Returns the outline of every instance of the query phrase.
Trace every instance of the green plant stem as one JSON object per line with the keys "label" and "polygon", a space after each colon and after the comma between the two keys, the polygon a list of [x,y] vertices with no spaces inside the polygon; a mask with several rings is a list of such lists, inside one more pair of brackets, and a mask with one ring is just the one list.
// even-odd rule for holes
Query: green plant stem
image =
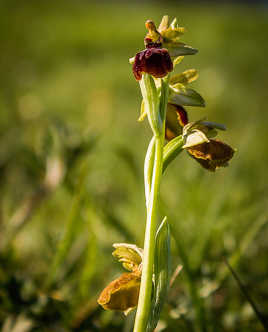
{"label": "green plant stem", "polygon": [[151,189],[152,175],[154,167],[155,151],[155,136],[153,136],[147,150],[144,166],[144,183],[145,189],[146,207],[148,208],[149,201]]}
{"label": "green plant stem", "polygon": [[[153,277],[153,271],[155,252],[155,241],[157,226],[157,221],[158,199],[161,179],[162,175],[163,161],[164,141],[166,108],[168,99],[168,83],[169,77],[161,81],[161,90],[160,101],[156,100],[156,95],[152,93],[154,84],[152,78],[145,76],[141,87],[145,103],[148,105],[148,116],[154,136],[149,146],[147,156],[148,160],[152,158],[150,155],[154,148],[154,157],[153,172],[151,166],[146,165],[146,160],[145,163],[145,172],[147,172],[147,177],[145,173],[145,186],[147,193],[147,215],[145,235],[144,246],[143,264],[141,281],[140,292],[134,328],[134,332],[145,332],[149,318],[151,306],[152,283]],[[155,105],[158,105],[158,115],[156,112]],[[155,106],[150,108],[150,104]]]}
{"label": "green plant stem", "polygon": [[145,235],[144,247],[143,268],[141,282],[139,299],[136,317],[135,321],[134,332],[145,332],[150,311],[151,297],[152,286],[153,266],[154,261],[155,241],[155,237],[157,225],[157,205],[160,183],[162,172],[163,150],[163,140],[161,136],[155,138],[155,160],[152,180],[152,184],[150,197],[148,207],[146,226]]}

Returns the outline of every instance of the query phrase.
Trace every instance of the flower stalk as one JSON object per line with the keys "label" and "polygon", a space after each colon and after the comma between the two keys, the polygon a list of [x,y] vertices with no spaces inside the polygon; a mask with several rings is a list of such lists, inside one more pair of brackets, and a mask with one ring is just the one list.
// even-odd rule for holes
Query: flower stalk
{"label": "flower stalk", "polygon": [[[153,78],[148,74],[144,74],[142,81],[146,83],[141,85],[145,106],[147,105],[147,113],[150,125],[154,135],[149,145],[145,166],[145,189],[147,201],[147,213],[144,248],[142,274],[141,281],[140,292],[134,328],[134,332],[140,332],[145,331],[149,318],[151,307],[151,299],[152,289],[153,271],[155,252],[155,240],[157,228],[157,213],[158,199],[163,167],[164,141],[165,127],[165,118],[168,99],[169,85],[168,87],[169,75],[165,79],[161,79],[161,94],[153,104],[150,100],[152,95],[151,91],[155,91],[155,86]],[[152,161],[152,155],[154,152],[154,158]]]}

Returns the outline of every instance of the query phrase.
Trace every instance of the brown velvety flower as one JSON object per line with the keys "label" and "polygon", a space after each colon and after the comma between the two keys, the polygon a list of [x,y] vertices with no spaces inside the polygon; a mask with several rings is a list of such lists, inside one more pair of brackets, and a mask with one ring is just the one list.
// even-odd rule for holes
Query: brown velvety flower
{"label": "brown velvety flower", "polygon": [[161,48],[161,43],[154,43],[147,40],[146,49],[136,54],[132,69],[133,69],[133,73],[137,81],[142,79],[142,73],[147,73],[157,78],[161,78],[165,76],[173,70],[173,64],[168,52],[166,48]]}
{"label": "brown velvety flower", "polygon": [[228,165],[228,161],[232,158],[235,151],[227,144],[217,140],[210,139],[209,142],[206,142],[187,148],[188,153],[205,168],[211,171],[215,171],[218,167],[224,167]]}
{"label": "brown velvety flower", "polygon": [[98,303],[105,309],[120,311],[122,311],[126,313],[137,306],[139,294],[141,276],[141,272],[137,270],[137,271],[129,273],[123,273],[120,277],[113,281],[103,290],[98,299]]}
{"label": "brown velvety flower", "polygon": [[169,141],[182,134],[185,140],[184,148],[188,151],[189,155],[195,159],[201,166],[208,170],[213,171],[220,167],[224,167],[228,165],[228,161],[233,157],[235,151],[228,145],[219,140],[209,139],[217,134],[216,129],[225,130],[224,126],[216,123],[204,121],[200,121],[188,123],[188,116],[186,110],[181,106],[175,105],[168,103],[167,108],[165,138]]}
{"label": "brown velvety flower", "polygon": [[141,278],[143,251],[142,249],[133,244],[123,243],[117,243],[113,244],[114,249],[113,256],[119,260],[122,264],[124,268],[132,272],[129,273],[124,273],[119,277],[108,284],[101,293],[97,301],[104,309],[108,310],[123,311],[127,315],[131,310],[137,306],[139,294]]}

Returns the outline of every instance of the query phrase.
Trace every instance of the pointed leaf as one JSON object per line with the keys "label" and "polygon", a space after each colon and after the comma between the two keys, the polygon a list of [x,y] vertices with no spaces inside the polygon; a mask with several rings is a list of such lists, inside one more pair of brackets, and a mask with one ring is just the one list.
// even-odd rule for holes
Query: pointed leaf
{"label": "pointed leaf", "polygon": [[173,93],[170,94],[169,101],[170,103],[182,106],[196,106],[203,107],[205,106],[205,102],[201,95],[194,90],[189,88],[182,88],[172,89]]}
{"label": "pointed leaf", "polygon": [[166,217],[165,217],[158,229],[156,237],[155,263],[154,268],[155,285],[154,290],[154,294],[152,302],[152,307],[151,311],[150,320],[147,328],[147,332],[152,332],[155,328],[158,322],[162,308],[166,299],[167,294],[168,290],[171,272],[171,265],[170,242],[170,232],[168,223]]}
{"label": "pointed leaf", "polygon": [[171,57],[175,57],[185,55],[192,55],[197,53],[198,51],[198,50],[181,42],[177,42],[175,43],[171,43],[165,44],[164,42],[163,46],[167,48]]}
{"label": "pointed leaf", "polygon": [[170,27],[174,29],[175,28],[176,28],[178,23],[177,22],[177,18],[175,17],[172,22],[171,21]]}
{"label": "pointed leaf", "polygon": [[168,15],[164,15],[162,18],[161,22],[158,28],[158,30],[161,34],[162,31],[167,29],[169,24],[169,17]]}
{"label": "pointed leaf", "polygon": [[226,126],[225,125],[214,122],[208,121],[202,121],[201,124],[209,128],[213,129],[217,129],[225,131],[226,130]]}

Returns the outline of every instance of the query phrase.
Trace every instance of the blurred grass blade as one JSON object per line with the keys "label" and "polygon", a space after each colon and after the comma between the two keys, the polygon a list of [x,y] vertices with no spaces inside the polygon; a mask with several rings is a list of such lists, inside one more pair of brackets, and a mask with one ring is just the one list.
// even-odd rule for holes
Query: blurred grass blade
{"label": "blurred grass blade", "polygon": [[135,156],[131,150],[131,149],[126,146],[121,145],[121,146],[116,147],[115,150],[116,153],[121,159],[127,167],[134,177],[135,181],[140,178],[140,173],[138,165],[136,161]]}
{"label": "blurred grass blade", "polygon": [[171,264],[170,241],[170,233],[169,226],[167,221],[167,217],[165,217],[162,222],[158,229],[156,236],[155,264],[154,265],[154,275],[155,279],[154,286],[154,291],[152,303],[152,307],[150,316],[150,320],[146,332],[152,332],[156,328],[164,302],[165,302],[168,290],[170,277],[171,273]]}
{"label": "blurred grass blade", "polygon": [[267,224],[268,219],[266,214],[262,215],[250,224],[252,226],[248,228],[241,241],[240,240],[240,245],[236,251],[232,256],[230,260],[230,261],[232,265],[237,263],[241,256],[250,245],[261,229],[265,224]]}
{"label": "blurred grass blade", "polygon": [[82,269],[81,276],[79,284],[81,296],[85,298],[88,297],[92,279],[96,270],[97,260],[97,240],[95,235],[91,230],[91,235],[88,240],[85,257],[84,265]]}
{"label": "blurred grass blade", "polygon": [[78,215],[80,212],[81,205],[85,190],[85,183],[88,172],[88,164],[86,161],[82,168],[80,179],[77,190],[74,194],[73,202],[69,216],[68,222],[66,228],[65,234],[60,242],[56,253],[53,259],[52,263],[45,286],[47,288],[49,288],[55,280],[57,276],[59,269],[66,257],[75,239],[77,224],[76,222]]}
{"label": "blurred grass blade", "polygon": [[268,332],[268,322],[263,315],[259,310],[248,292],[248,291],[245,285],[243,284],[238,275],[233,269],[229,263],[226,257],[224,257],[224,262],[228,268],[238,285],[241,291],[244,295],[246,299],[252,308],[256,315],[259,320],[263,326],[266,332],[267,330]]}
{"label": "blurred grass blade", "polygon": [[171,140],[170,142],[166,144],[164,148],[163,159],[163,172],[164,172],[168,165],[176,158],[179,153],[183,151],[183,139],[181,135],[180,135]]}
{"label": "blurred grass blade", "polygon": [[180,263],[176,268],[172,275],[170,279],[170,285],[168,286],[172,287],[175,281],[183,268],[183,267]]}
{"label": "blurred grass blade", "polygon": [[[187,252],[187,246],[185,242],[185,238],[182,234],[182,230],[180,230],[180,223],[172,223],[171,231],[178,251],[178,254],[182,262],[183,268],[188,282],[187,282],[191,298],[195,312],[196,322],[196,330],[198,331],[207,332],[206,323],[206,317],[204,303],[203,299],[200,296],[198,287],[194,277],[194,273],[191,267],[189,260],[189,256]],[[177,220],[173,215],[172,220]],[[177,227],[173,227],[174,224]]]}
{"label": "blurred grass blade", "polygon": [[[231,265],[235,267],[242,255],[251,244],[252,243],[254,239],[267,222],[267,218],[266,214],[262,215],[258,218],[257,218],[255,222],[251,222],[251,227],[248,227],[248,228],[242,239],[240,241],[240,245],[236,251],[232,254],[229,260]],[[217,280],[217,285],[221,285],[228,275],[228,270],[225,269],[218,277]]]}

